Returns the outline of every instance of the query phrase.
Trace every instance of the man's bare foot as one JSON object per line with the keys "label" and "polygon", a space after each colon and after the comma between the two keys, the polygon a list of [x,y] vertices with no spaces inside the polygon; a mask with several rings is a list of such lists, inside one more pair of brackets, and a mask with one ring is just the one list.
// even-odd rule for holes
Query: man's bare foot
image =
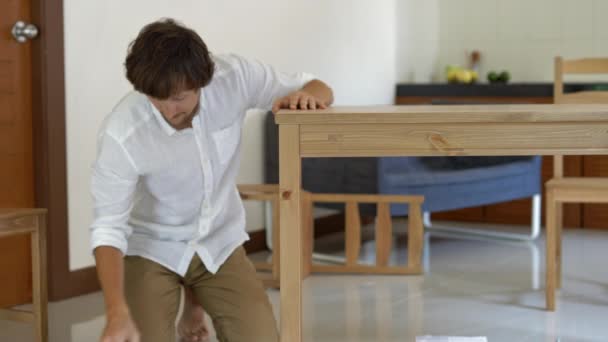
{"label": "man's bare foot", "polygon": [[208,342],[210,334],[205,321],[205,313],[203,308],[197,301],[193,294],[191,289],[185,286],[184,291],[185,296],[183,312],[177,327],[178,334],[182,342]]}
{"label": "man's bare foot", "polygon": [[205,342],[209,340],[209,332],[204,318],[205,314],[203,309],[200,305],[186,304],[184,310],[177,327],[179,337],[181,338],[183,342]]}

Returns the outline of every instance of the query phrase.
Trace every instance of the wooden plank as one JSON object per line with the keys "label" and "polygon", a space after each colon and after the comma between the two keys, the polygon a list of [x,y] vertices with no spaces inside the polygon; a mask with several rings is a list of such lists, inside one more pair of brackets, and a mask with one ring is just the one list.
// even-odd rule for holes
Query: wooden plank
{"label": "wooden plank", "polygon": [[385,267],[388,266],[389,261],[392,249],[392,222],[390,212],[390,204],[386,203],[378,203],[377,208],[376,235],[376,265]]}
{"label": "wooden plank", "polygon": [[599,192],[604,191],[608,191],[608,177],[566,177],[568,178],[554,179],[547,182],[547,187],[552,187],[562,189],[583,189],[596,190]]}
{"label": "wooden plank", "polygon": [[506,105],[447,105],[437,106],[432,105],[410,106],[387,106],[331,107],[325,110],[281,110],[275,117],[275,121],[279,124],[304,124],[308,125],[343,124],[376,124],[380,123],[391,124],[433,124],[468,123],[476,124],[485,123],[526,123],[535,124],[539,123],[572,122],[574,117],[578,123],[591,122],[608,122],[608,105],[604,104],[508,104]]}
{"label": "wooden plank", "polygon": [[409,204],[408,221],[408,267],[413,268],[422,268],[423,237],[424,233],[424,229],[422,219],[422,212],[421,205],[416,203]]}
{"label": "wooden plank", "polygon": [[13,216],[9,215],[5,215],[4,218],[0,216],[0,233],[15,234],[25,233],[32,232],[36,230],[37,220],[37,216],[35,215]]}
{"label": "wooden plank", "polygon": [[258,278],[262,283],[265,288],[268,288],[279,289],[280,287],[279,281],[271,274],[265,274],[261,273],[263,274],[258,274]]}
{"label": "wooden plank", "polygon": [[563,60],[563,72],[567,74],[608,74],[608,58],[583,58],[585,59],[567,60]]}
{"label": "wooden plank", "polygon": [[421,268],[417,267],[413,268],[407,267],[366,265],[344,266],[323,265],[313,264],[311,269],[315,273],[325,273],[348,274],[356,274],[379,275],[418,275],[422,274]]}
{"label": "wooden plank", "polygon": [[573,122],[569,123],[537,123],[533,124],[515,123],[494,124],[490,123],[476,124],[417,124],[406,125],[382,124],[307,125],[301,128],[301,152],[304,157],[357,156],[445,156],[488,155],[528,155],[597,154],[608,153],[608,122],[584,123]]}
{"label": "wooden plank", "polygon": [[549,188],[555,191],[554,198],[558,201],[564,203],[608,203],[608,192],[603,189],[579,188]]}
{"label": "wooden plank", "polygon": [[[32,233],[33,229],[31,227],[28,227],[24,228],[16,228],[8,230],[4,230],[0,229],[0,237],[2,238],[9,237],[13,237],[19,235],[28,234]],[[15,238],[15,239],[8,240],[13,243],[19,243],[17,238]]]}
{"label": "wooden plank", "polygon": [[251,193],[273,193],[277,194],[279,189],[279,185],[277,184],[238,184],[236,188],[240,191],[238,192]]}
{"label": "wooden plank", "polygon": [[326,194],[318,193],[316,194],[312,194],[311,197],[313,202],[338,203],[350,202],[367,203],[422,203],[424,197],[415,195],[386,195],[364,194]]}
{"label": "wooden plank", "polygon": [[346,253],[346,265],[351,266],[358,264],[361,246],[361,221],[358,203],[353,201],[346,202],[346,222],[345,226],[346,230],[345,249]]}
{"label": "wooden plank", "polygon": [[281,342],[302,342],[302,255],[301,222],[301,197],[300,193],[301,183],[301,165],[299,140],[300,127],[296,125],[281,125],[279,129],[279,148],[280,202],[280,242],[281,248],[280,252],[281,316],[280,324]]}
{"label": "wooden plank", "polygon": [[267,201],[271,201],[275,199],[278,195],[278,192],[273,194],[271,193],[258,193],[240,192],[240,196],[242,200],[252,200]]}

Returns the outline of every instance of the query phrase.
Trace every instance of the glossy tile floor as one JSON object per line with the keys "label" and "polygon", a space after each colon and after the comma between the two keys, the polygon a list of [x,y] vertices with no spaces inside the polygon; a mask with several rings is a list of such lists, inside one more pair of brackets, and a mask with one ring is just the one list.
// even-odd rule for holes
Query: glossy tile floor
{"label": "glossy tile floor", "polygon": [[[490,342],[513,341],[544,341],[608,341],[608,232],[588,230],[566,230],[564,236],[564,286],[558,296],[558,310],[555,314],[544,311],[544,237],[533,244],[518,243],[514,244],[431,235],[427,251],[427,274],[423,276],[376,276],[314,275],[304,282],[304,332],[306,341],[414,341],[417,335],[487,336]],[[50,304],[50,342],[74,342],[97,341],[104,324],[102,295],[98,293]],[[34,341],[28,324],[0,321],[0,341]],[[404,261],[406,253],[402,234],[397,233],[394,260]],[[373,262],[374,248],[372,240],[363,246],[363,258]],[[319,248],[331,251],[341,238],[329,237]],[[279,312],[279,292],[269,289],[269,295],[277,313]]]}

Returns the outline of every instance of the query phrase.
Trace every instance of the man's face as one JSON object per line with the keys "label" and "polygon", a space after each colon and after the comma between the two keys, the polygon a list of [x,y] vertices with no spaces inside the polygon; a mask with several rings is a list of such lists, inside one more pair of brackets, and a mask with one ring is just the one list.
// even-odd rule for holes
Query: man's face
{"label": "man's face", "polygon": [[192,127],[192,120],[199,108],[200,89],[188,90],[179,92],[166,99],[158,99],[148,96],[150,101],[163,116],[168,123],[175,129],[180,130],[187,128]]}

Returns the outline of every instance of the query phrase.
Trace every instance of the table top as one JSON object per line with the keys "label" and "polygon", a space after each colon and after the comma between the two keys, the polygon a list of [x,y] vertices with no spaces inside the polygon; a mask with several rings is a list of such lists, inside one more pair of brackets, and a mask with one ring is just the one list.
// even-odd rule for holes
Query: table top
{"label": "table top", "polygon": [[333,107],[323,110],[280,110],[276,115],[275,120],[277,124],[292,124],[315,125],[338,124],[405,124],[422,123],[426,124],[439,123],[513,123],[586,122],[603,122],[608,123],[608,104],[510,104],[508,105],[404,105],[379,106]]}

